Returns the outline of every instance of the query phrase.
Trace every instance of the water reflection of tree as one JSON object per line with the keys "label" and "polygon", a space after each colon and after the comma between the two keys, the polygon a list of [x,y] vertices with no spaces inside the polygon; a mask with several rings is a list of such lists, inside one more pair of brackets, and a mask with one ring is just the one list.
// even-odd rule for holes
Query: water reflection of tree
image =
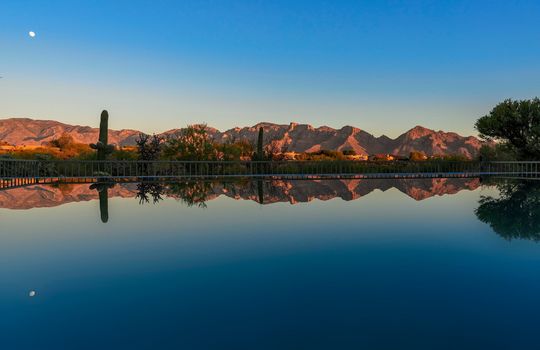
{"label": "water reflection of tree", "polygon": [[[246,181],[241,181],[221,182],[217,183],[210,181],[202,181],[181,181],[166,183],[144,181],[137,184],[137,192],[136,196],[140,204],[152,203],[155,204],[163,200],[163,196],[171,197],[180,201],[189,207],[195,206],[201,208],[207,208],[206,202],[214,198],[216,194],[216,188],[221,187],[228,193],[234,197],[244,195],[242,188],[249,193],[257,193],[249,185]],[[259,199],[262,204],[262,187],[259,190]]]}
{"label": "water reflection of tree", "polygon": [[156,204],[162,200],[163,200],[162,195],[165,191],[165,187],[162,183],[156,182],[144,182],[144,181],[137,184],[137,191],[136,198],[139,199],[139,204],[149,203],[151,198],[153,204]]}
{"label": "water reflection of tree", "polygon": [[479,206],[475,211],[477,218],[481,221],[490,225],[495,232],[507,240],[516,239],[527,239],[536,241],[540,241],[540,182],[530,181],[500,180],[494,183],[500,194],[498,197],[486,196],[482,196],[479,202]]}
{"label": "water reflection of tree", "polygon": [[201,208],[207,208],[206,202],[210,193],[212,192],[212,183],[205,181],[199,181],[197,182],[178,182],[172,183],[168,185],[168,194],[180,200],[189,207],[195,206]]}

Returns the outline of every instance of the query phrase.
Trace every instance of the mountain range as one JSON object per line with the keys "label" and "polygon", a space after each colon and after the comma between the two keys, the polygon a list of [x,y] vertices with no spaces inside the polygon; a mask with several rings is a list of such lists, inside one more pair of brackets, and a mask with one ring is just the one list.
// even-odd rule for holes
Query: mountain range
{"label": "mountain range", "polygon": [[[462,155],[471,159],[477,154],[483,142],[472,136],[465,137],[452,132],[437,131],[418,126],[411,129],[393,139],[384,135],[377,137],[357,127],[347,126],[337,129],[325,126],[316,127],[306,124],[290,123],[289,125],[268,123],[260,123],[250,127],[238,127],[223,131],[208,127],[207,132],[216,142],[224,142],[245,139],[252,143],[256,142],[259,128],[263,127],[265,144],[271,144],[272,148],[284,152],[315,152],[321,150],[353,150],[359,155],[390,154],[406,156],[412,151],[420,151],[429,156],[436,155]],[[0,143],[15,145],[38,146],[58,138],[64,134],[69,134],[76,142],[85,143],[94,143],[98,137],[99,129],[87,126],[71,125],[51,120],[35,120],[27,118],[0,119]],[[127,146],[134,145],[140,131],[131,129],[109,130],[109,142],[121,146]],[[173,129],[159,134],[166,137],[179,133],[183,129]]]}

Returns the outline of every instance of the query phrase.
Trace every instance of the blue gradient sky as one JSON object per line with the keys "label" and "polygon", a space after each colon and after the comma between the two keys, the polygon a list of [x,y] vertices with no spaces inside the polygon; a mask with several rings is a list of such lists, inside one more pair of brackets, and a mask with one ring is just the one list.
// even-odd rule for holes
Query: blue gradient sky
{"label": "blue gradient sky", "polygon": [[[465,134],[474,134],[473,125],[475,120],[503,98],[529,98],[539,94],[540,82],[540,1],[279,1],[89,1],[4,1],[0,3],[0,92],[0,118],[16,116],[58,120],[70,123],[96,125],[101,108],[109,108],[112,128],[138,128],[152,133],[200,121],[222,129],[265,121],[284,123],[292,121],[337,127],[352,124],[378,135],[394,136],[418,124],[435,129],[453,130]],[[33,40],[27,34],[31,29],[38,34]]]}

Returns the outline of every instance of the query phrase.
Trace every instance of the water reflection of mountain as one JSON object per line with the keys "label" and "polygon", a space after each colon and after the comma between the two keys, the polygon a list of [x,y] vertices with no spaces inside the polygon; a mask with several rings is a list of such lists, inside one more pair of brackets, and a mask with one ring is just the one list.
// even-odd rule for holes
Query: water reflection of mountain
{"label": "water reflection of mountain", "polygon": [[[263,203],[288,202],[292,204],[311,201],[315,199],[322,200],[329,200],[335,198],[340,198],[347,201],[358,199],[376,190],[387,191],[393,187],[416,200],[423,200],[431,197],[457,193],[462,190],[474,190],[480,186],[480,179],[424,179],[374,180],[346,180],[294,181],[275,181],[263,183]],[[235,193],[226,188],[221,191],[225,194],[240,199],[250,199],[256,201],[260,201],[257,187],[253,183],[250,188],[246,187],[234,188]]]}
{"label": "water reflection of mountain", "polygon": [[[15,209],[26,209],[58,206],[69,203],[90,201],[99,199],[99,192],[90,188],[90,184],[60,184],[55,186],[51,185],[33,185],[0,191],[0,208]],[[136,192],[136,184],[121,184],[108,189],[109,197],[120,197],[125,198],[134,197]]]}
{"label": "water reflection of mountain", "polygon": [[[335,198],[340,198],[347,201],[358,199],[376,190],[386,191],[392,188],[399,190],[415,200],[421,200],[435,196],[454,194],[462,190],[474,190],[480,186],[480,179],[412,179],[384,180],[319,180],[315,181],[297,180],[286,181],[282,180],[242,182],[219,182],[160,184],[158,188],[148,186],[147,190],[157,192],[160,196],[181,199],[192,204],[207,202],[221,196],[226,196],[236,199],[251,200],[265,204],[281,202],[288,202],[292,204],[311,201],[315,199],[322,200],[329,200]],[[44,207],[53,207],[68,203],[96,200],[100,197],[98,192],[90,188],[89,184],[61,184],[56,186],[46,185],[36,185],[0,191],[0,208],[17,209],[26,209]],[[108,190],[109,198],[117,197],[126,198],[138,197],[141,203],[147,202],[145,198],[141,198],[141,184],[125,183],[114,186]]]}

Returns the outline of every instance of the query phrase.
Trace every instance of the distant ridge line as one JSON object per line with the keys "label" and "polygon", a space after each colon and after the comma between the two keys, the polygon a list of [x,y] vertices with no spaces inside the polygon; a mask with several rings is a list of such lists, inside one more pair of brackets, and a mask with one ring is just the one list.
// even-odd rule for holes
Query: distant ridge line
{"label": "distant ridge line", "polygon": [[[208,126],[208,133],[217,142],[222,142],[245,139],[251,142],[256,142],[259,126],[264,129],[265,145],[272,144],[272,148],[285,152],[315,152],[321,150],[353,150],[358,154],[366,155],[379,154],[391,154],[405,156],[412,151],[420,151],[429,156],[436,155],[462,155],[469,158],[476,156],[483,142],[473,136],[461,136],[453,132],[436,131],[420,126],[416,126],[393,139],[385,135],[376,137],[362,129],[348,125],[336,129],[326,126],[313,127],[312,125],[292,122],[288,124],[276,124],[268,122],[262,122],[250,127],[237,127],[222,131]],[[0,143],[16,145],[39,146],[58,138],[63,134],[69,134],[76,142],[85,143],[95,142],[99,129],[88,126],[72,125],[52,120],[38,120],[27,118],[0,119]],[[134,145],[140,131],[132,129],[109,130],[109,142],[121,146],[127,146]],[[178,133],[183,129],[171,129],[159,134],[165,136],[173,135]]]}

